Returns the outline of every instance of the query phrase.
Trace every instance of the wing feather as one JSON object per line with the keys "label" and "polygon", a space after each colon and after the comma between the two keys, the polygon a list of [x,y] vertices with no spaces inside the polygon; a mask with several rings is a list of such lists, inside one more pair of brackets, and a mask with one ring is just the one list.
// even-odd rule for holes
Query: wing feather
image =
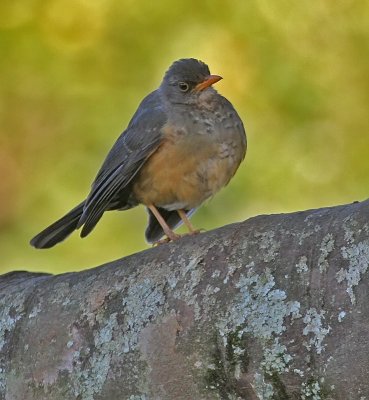
{"label": "wing feather", "polygon": [[[112,202],[117,202],[116,195],[129,184],[153,152],[157,149],[161,142],[162,136],[162,129],[166,122],[166,115],[160,103],[160,97],[157,92],[153,92],[148,97],[144,99],[137,111],[130,122],[127,129],[118,139],[109,153],[100,170],[92,186],[91,191],[85,202],[83,213],[78,223],[78,228],[84,225],[81,234],[82,237],[87,235],[92,230],[103,214],[107,210],[111,207]],[[120,204],[119,207],[124,207],[124,204]]]}

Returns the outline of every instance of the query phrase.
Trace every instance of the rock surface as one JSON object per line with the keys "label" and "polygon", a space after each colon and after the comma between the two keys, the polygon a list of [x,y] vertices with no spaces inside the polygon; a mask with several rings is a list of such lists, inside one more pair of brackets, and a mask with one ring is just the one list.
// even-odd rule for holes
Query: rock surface
{"label": "rock surface", "polygon": [[260,216],[197,236],[188,236],[174,243],[160,246],[90,270],[56,276],[23,272],[14,272],[0,277],[0,399],[9,400],[103,400],[271,399],[275,400],[302,399],[369,400],[369,296],[368,284],[369,246],[369,201],[342,206],[281,215]]}

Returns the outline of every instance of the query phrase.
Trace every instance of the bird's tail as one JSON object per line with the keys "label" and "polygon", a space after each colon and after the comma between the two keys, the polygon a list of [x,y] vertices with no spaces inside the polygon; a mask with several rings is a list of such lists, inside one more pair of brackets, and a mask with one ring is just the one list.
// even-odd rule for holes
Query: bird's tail
{"label": "bird's tail", "polygon": [[83,212],[84,202],[82,202],[68,213],[64,216],[52,224],[37,235],[29,243],[36,248],[40,249],[49,248],[62,241],[68,236],[77,228],[78,222]]}

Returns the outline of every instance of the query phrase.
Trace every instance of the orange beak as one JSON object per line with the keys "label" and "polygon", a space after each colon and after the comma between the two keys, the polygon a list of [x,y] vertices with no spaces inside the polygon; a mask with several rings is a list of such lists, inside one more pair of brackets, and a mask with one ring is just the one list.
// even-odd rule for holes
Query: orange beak
{"label": "orange beak", "polygon": [[194,89],[196,91],[201,91],[214,84],[222,79],[222,77],[217,75],[210,75],[206,77],[204,81],[196,85]]}

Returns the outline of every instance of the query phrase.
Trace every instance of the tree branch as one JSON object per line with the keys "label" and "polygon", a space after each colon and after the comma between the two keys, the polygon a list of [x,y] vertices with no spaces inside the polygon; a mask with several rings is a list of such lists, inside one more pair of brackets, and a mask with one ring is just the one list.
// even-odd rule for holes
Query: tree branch
{"label": "tree branch", "polygon": [[0,280],[0,399],[13,400],[72,399],[87,400],[116,399],[122,400],[165,399],[177,400],[194,399],[352,399],[369,398],[369,312],[367,271],[369,262],[369,201],[348,205],[283,215],[260,216],[197,236],[188,236],[174,243],[157,247],[87,271],[56,276],[23,272],[6,273]]}

